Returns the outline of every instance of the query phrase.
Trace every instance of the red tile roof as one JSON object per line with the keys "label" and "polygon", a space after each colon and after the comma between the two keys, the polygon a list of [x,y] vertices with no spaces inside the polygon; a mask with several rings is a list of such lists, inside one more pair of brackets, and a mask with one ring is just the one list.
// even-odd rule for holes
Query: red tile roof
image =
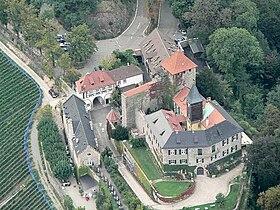
{"label": "red tile roof", "polygon": [[111,122],[115,122],[119,120],[120,118],[119,112],[118,114],[114,109],[110,109],[112,110],[107,114],[106,119]]}
{"label": "red tile roof", "polygon": [[177,118],[177,117],[173,111],[162,110],[163,113],[168,121],[169,124],[173,130],[174,131],[181,131],[183,130]]}
{"label": "red tile roof", "polygon": [[151,81],[142,85],[127,91],[124,93],[126,96],[132,96],[139,93],[147,90],[150,89],[151,85],[155,83],[155,81]]}
{"label": "red tile roof", "polygon": [[205,119],[201,122],[203,126],[204,126],[206,130],[207,129],[225,120],[225,119],[219,111],[213,107],[214,109],[208,117],[208,120],[207,118]]}
{"label": "red tile roof", "polygon": [[186,85],[173,99],[174,102],[179,106],[181,110],[183,115],[186,116],[187,116],[187,111],[186,98],[190,91],[190,90]]}
{"label": "red tile roof", "polygon": [[161,63],[161,66],[168,71],[173,75],[192,69],[197,67],[197,65],[193,62],[187,57],[186,57],[182,51],[176,51],[175,53]]}
{"label": "red tile roof", "polygon": [[97,89],[101,88],[106,86],[115,84],[115,83],[107,73],[107,72],[98,70],[100,71],[94,71],[91,73],[86,75],[77,81],[76,82],[76,87],[78,92],[81,93]]}

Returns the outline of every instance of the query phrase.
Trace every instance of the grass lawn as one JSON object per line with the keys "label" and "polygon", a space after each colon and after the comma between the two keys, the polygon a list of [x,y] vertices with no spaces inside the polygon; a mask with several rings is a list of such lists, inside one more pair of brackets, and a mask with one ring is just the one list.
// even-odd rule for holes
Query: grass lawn
{"label": "grass lawn", "polygon": [[146,175],[150,180],[154,180],[159,179],[163,177],[163,174],[159,166],[150,150],[146,148],[132,148],[127,144],[126,143],[127,148],[128,148],[132,155],[139,165]]}
{"label": "grass lawn", "polygon": [[163,181],[155,184],[155,187],[159,193],[163,196],[170,196],[174,197],[184,192],[188,189],[191,184],[192,183],[180,181]]}
{"label": "grass lawn", "polygon": [[222,207],[214,206],[216,207],[210,207],[211,204],[215,204],[214,203],[206,204],[192,207],[186,208],[183,209],[186,210],[193,210],[197,208],[204,209],[206,208],[204,207],[208,207],[209,209],[210,210],[230,210],[234,209],[235,205],[237,201],[237,199],[239,192],[239,188],[240,184],[239,183],[235,184],[230,187],[230,191],[229,195],[225,198],[225,205]]}

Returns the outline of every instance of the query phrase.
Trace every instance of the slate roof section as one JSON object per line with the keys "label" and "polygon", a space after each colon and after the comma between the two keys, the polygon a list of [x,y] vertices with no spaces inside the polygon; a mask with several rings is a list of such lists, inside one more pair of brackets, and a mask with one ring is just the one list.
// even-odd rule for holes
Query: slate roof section
{"label": "slate roof section", "polygon": [[66,117],[71,119],[73,124],[73,129],[76,139],[78,139],[78,143],[75,141],[73,141],[76,153],[79,154],[84,151],[87,147],[88,145],[94,148],[96,148],[95,136],[93,131],[91,130],[90,125],[90,117],[88,113],[86,112],[85,107],[85,102],[74,94],[68,98],[66,102],[64,102],[63,106]]}
{"label": "slate roof section", "polygon": [[182,51],[178,50],[168,58],[164,60],[161,64],[162,67],[167,70],[170,74],[174,75],[179,73],[184,72],[197,67],[197,65],[193,62],[187,57],[186,57]]}
{"label": "slate roof section", "polygon": [[187,100],[189,104],[194,104],[198,103],[203,102],[203,99],[200,94],[196,86],[197,85],[193,85],[190,90],[189,94],[187,96]]}
{"label": "slate roof section", "polygon": [[193,54],[199,53],[203,53],[204,51],[204,49],[201,43],[198,38],[194,38],[192,39],[188,39],[188,41],[190,48],[191,49]]}
{"label": "slate roof section", "polygon": [[112,70],[107,72],[108,74],[112,79],[112,80],[116,82],[122,80],[135,76],[140,75],[142,74],[143,76],[143,71],[138,67],[134,65],[131,65],[127,66],[123,66]]}
{"label": "slate roof section", "polygon": [[165,113],[164,115],[163,110],[159,110],[159,111],[153,113],[145,116],[145,119],[149,127],[153,132],[153,136],[154,134],[156,138],[157,139],[160,146],[161,147],[163,147],[168,139],[173,132],[173,130],[166,118]]}
{"label": "slate roof section", "polygon": [[[184,148],[188,148],[207,147],[220,142],[225,139],[243,131],[243,129],[234,125],[230,122],[226,120],[206,130],[190,131],[178,131],[178,134],[175,132],[172,133],[162,148],[167,149]],[[179,141],[177,140],[180,139]]]}
{"label": "slate roof section", "polygon": [[163,33],[157,28],[151,32],[140,44],[140,46],[144,59],[147,63],[151,72],[152,75],[161,74],[162,70],[160,66],[160,63],[168,58],[175,52],[178,50],[178,47],[172,39]]}

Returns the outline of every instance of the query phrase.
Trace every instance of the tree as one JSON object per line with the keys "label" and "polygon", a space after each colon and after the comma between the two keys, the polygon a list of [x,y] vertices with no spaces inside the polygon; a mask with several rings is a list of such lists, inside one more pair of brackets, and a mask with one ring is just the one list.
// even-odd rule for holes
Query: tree
{"label": "tree", "polygon": [[268,103],[275,106],[276,107],[280,110],[280,84],[277,85],[277,86],[270,91],[267,95],[267,103]]}
{"label": "tree", "polygon": [[[259,88],[255,86],[252,86],[255,88],[252,90],[248,90],[248,92],[244,95],[242,97],[242,104],[241,102],[243,114],[248,118],[252,120],[256,120],[257,118],[263,114],[264,106],[262,98],[262,95]],[[248,87],[247,89],[249,89]]]}
{"label": "tree", "polygon": [[235,26],[240,28],[244,28],[248,30],[254,30],[257,28],[257,24],[259,17],[259,11],[255,3],[250,0],[234,0],[230,6],[233,12],[232,20],[232,26]]}
{"label": "tree", "polygon": [[232,91],[226,81],[222,80],[221,75],[216,74],[211,70],[207,68],[202,69],[197,75],[196,80],[196,84],[199,91],[202,95],[206,97],[210,97],[216,100],[223,105],[227,105],[227,102],[229,105],[229,99],[232,94]]}
{"label": "tree", "polygon": [[239,98],[247,92],[249,76],[246,71],[246,67],[251,66],[258,66],[263,58],[263,52],[259,45],[257,39],[253,36],[245,29],[233,27],[228,29],[224,28],[221,28],[217,30],[209,37],[210,41],[206,48],[207,57],[211,65],[218,69],[220,72],[224,74],[225,78],[229,83],[233,89],[233,93]]}
{"label": "tree", "polygon": [[223,25],[221,25],[222,21],[222,17],[225,24],[228,22],[227,18],[231,19],[230,18],[229,14],[232,14],[231,13],[227,11],[228,13],[223,12],[223,9],[220,4],[218,0],[198,0],[196,1],[195,1],[194,5],[190,11],[185,13],[185,19],[188,19],[191,23],[192,27],[188,30],[190,36],[193,37],[197,37],[203,42],[201,43],[207,44],[208,42],[208,37],[217,29]]}
{"label": "tree", "polygon": [[146,147],[146,142],[144,138],[132,138],[131,140],[131,144],[133,148],[134,148],[143,147],[141,148]]}
{"label": "tree", "polygon": [[121,107],[121,89],[118,87],[116,87],[113,91],[111,95],[111,100],[112,98],[111,102],[114,106]]}
{"label": "tree", "polygon": [[172,83],[167,75],[163,75],[165,76],[162,76],[158,84],[158,89],[157,87],[159,102],[161,108],[169,110],[173,110],[174,107],[173,98],[175,94],[176,90],[176,86],[175,82],[173,85]]}
{"label": "tree", "polygon": [[280,164],[279,160],[280,156],[280,138],[278,137],[267,136],[267,137],[260,138],[253,141],[253,144],[248,147],[248,151],[249,165],[252,170],[252,176],[254,181],[253,184],[255,185],[254,190],[255,193],[258,194],[261,192],[266,191],[268,188],[279,184],[280,176]]}
{"label": "tree", "polygon": [[74,65],[78,66],[85,62],[88,58],[90,58],[92,54],[96,51],[96,46],[92,39],[91,35],[90,34],[90,30],[86,24],[83,24],[76,27],[71,28],[71,32],[69,32],[68,39],[69,44],[70,42],[68,49],[69,55]]}
{"label": "tree", "polygon": [[280,194],[280,185],[276,185],[278,186],[271,187],[266,191],[259,194],[259,197],[257,201],[258,206],[265,210],[280,209],[280,198],[279,200]]}
{"label": "tree", "polygon": [[115,54],[113,52],[111,55],[107,56],[107,57],[102,59],[100,62],[100,66],[105,69],[107,70],[111,70],[115,68],[115,66],[120,66],[121,64],[121,60],[117,58]]}
{"label": "tree", "polygon": [[66,83],[67,83],[71,86],[81,77],[81,73],[77,70],[75,68],[71,68],[67,70],[65,70],[63,77]]}
{"label": "tree", "polygon": [[59,57],[58,62],[58,67],[59,65],[62,69],[67,70],[72,68],[73,67],[72,62],[70,58],[68,53],[64,53]]}
{"label": "tree", "polygon": [[[265,0],[267,1],[259,0],[253,0],[251,1],[255,2],[260,12],[260,18],[259,16],[258,26],[259,28],[263,33],[267,39],[271,48],[274,49],[280,50],[280,29],[279,31],[280,25],[280,13],[279,0]],[[270,23],[272,24],[267,24]]]}
{"label": "tree", "polygon": [[64,199],[64,206],[66,210],[74,210],[75,208],[73,204],[73,201],[69,195],[66,195]]}
{"label": "tree", "polygon": [[185,26],[189,26],[189,21],[185,19],[184,14],[190,10],[194,4],[194,0],[172,0],[171,2],[170,0],[173,15],[177,18],[182,22],[184,22]]}
{"label": "tree", "polygon": [[61,55],[63,52],[63,51],[60,46],[55,39],[56,34],[55,32],[56,30],[50,20],[46,20],[43,22],[43,26],[40,31],[39,29],[40,38],[38,42],[36,43],[36,47],[41,51],[42,48],[44,52],[44,53],[49,61],[50,61],[53,67],[55,67],[58,59]]}
{"label": "tree", "polygon": [[116,66],[113,68],[115,68],[129,64],[130,65],[138,65],[138,62],[133,55],[133,50],[129,49],[128,49],[124,51],[123,52],[118,50],[114,50],[113,53],[114,54],[115,54],[117,59],[121,61],[120,66]]}
{"label": "tree", "polygon": [[7,6],[6,0],[0,0],[0,23],[5,26],[7,26],[8,22]]}
{"label": "tree", "polygon": [[120,125],[119,125],[115,128],[117,129],[112,130],[112,138],[118,141],[123,140],[127,140],[128,138],[128,132],[127,128],[123,127]]}
{"label": "tree", "polygon": [[216,196],[216,201],[215,202],[219,207],[223,207],[225,204],[225,197],[222,193],[218,193]]}
{"label": "tree", "polygon": [[279,120],[280,118],[280,110],[275,106],[271,104],[267,104],[265,108],[264,114],[265,115],[261,116],[263,123],[261,126],[261,134],[264,136],[273,135],[275,134],[275,130],[280,128]]}
{"label": "tree", "polygon": [[69,178],[72,174],[72,169],[69,163],[65,161],[61,160],[63,161],[58,161],[54,166],[52,170],[53,170],[53,173],[55,177],[61,180],[65,180]]}
{"label": "tree", "polygon": [[9,23],[10,21],[13,26],[13,29],[18,37],[21,30],[22,25],[25,21],[23,17],[23,14],[25,14],[21,11],[25,11],[25,10],[27,6],[25,0],[8,0],[10,1],[6,1],[7,5],[7,11]]}

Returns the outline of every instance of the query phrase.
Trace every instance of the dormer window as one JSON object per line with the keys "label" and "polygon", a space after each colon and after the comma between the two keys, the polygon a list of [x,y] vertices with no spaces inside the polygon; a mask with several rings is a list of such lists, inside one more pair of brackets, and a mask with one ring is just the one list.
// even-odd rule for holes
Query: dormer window
{"label": "dormer window", "polygon": [[158,120],[158,118],[156,118],[153,122],[155,125]]}
{"label": "dormer window", "polygon": [[162,130],[160,133],[160,134],[162,137],[165,132],[165,130]]}

